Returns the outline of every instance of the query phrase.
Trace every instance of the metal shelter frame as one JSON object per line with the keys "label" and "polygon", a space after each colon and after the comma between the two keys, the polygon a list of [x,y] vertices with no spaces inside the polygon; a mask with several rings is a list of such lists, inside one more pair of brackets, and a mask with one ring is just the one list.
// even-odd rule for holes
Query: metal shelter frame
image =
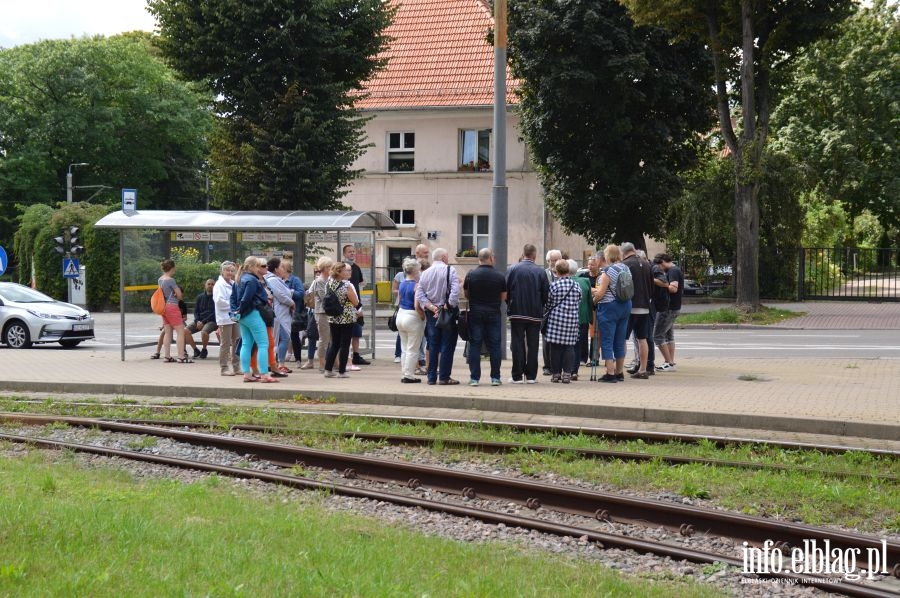
{"label": "metal shelter frame", "polygon": [[[307,233],[336,233],[336,245],[339,253],[342,244],[341,233],[370,232],[373,250],[368,279],[374,288],[376,262],[375,231],[398,229],[396,225],[385,212],[367,211],[182,211],[144,210],[131,212],[119,211],[106,215],[95,224],[96,228],[115,229],[119,231],[121,360],[125,361],[125,350],[145,345],[127,346],[125,340],[125,270],[124,261],[125,247],[123,230],[150,230],[165,231],[188,230],[210,232],[229,232],[234,254],[236,250],[236,232],[285,232],[298,233],[297,248],[300,263],[305,263],[305,249]],[[370,320],[368,344],[375,357],[375,339],[374,328],[376,309],[374,293],[370,305]]]}

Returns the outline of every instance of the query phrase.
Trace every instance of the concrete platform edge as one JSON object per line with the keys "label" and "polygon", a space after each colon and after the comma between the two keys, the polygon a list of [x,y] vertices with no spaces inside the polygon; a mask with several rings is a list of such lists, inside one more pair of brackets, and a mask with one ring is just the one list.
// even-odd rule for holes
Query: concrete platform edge
{"label": "concrete platform edge", "polygon": [[393,393],[371,393],[354,391],[304,392],[293,389],[283,389],[252,385],[237,388],[185,387],[139,384],[20,381],[1,381],[0,390],[7,392],[30,392],[114,395],[125,398],[132,396],[169,398],[182,400],[225,399],[272,401],[291,401],[300,397],[324,400],[333,398],[337,403],[407,407],[436,407],[451,409],[641,422],[755,429],[836,436],[852,436],[886,440],[894,440],[900,436],[900,427],[888,424],[793,417],[713,412],[696,412],[672,409],[614,406],[610,405],[559,403],[550,401],[514,400],[499,398],[490,399],[474,397],[442,396],[436,402],[435,397]]}

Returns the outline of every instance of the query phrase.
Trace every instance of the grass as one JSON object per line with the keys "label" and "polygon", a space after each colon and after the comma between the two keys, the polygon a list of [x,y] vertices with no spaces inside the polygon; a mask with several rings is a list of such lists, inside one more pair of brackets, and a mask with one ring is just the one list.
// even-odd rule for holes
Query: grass
{"label": "grass", "polygon": [[63,454],[61,463],[48,460],[47,453],[31,452],[18,459],[0,458],[0,539],[0,596],[273,596],[610,596],[701,597],[718,595],[714,589],[679,580],[626,579],[592,561],[533,552],[502,543],[463,543],[415,533],[352,514],[327,512],[321,505],[322,494],[286,491],[259,496],[213,475],[191,485],[162,480],[137,480],[119,469],[82,469]]}
{"label": "grass", "polygon": [[[522,451],[507,455],[485,455],[454,449],[440,442],[430,449],[446,462],[473,460],[501,463],[531,474],[552,473],[590,482],[612,490],[663,491],[691,498],[707,498],[728,509],[759,515],[777,514],[815,525],[843,525],[874,533],[885,530],[900,534],[900,485],[888,480],[877,480],[881,476],[900,476],[900,459],[859,452],[827,454],[806,450],[788,450],[764,445],[742,444],[720,448],[708,441],[692,444],[676,442],[653,444],[637,440],[619,442],[584,434],[560,435],[548,432],[519,433],[502,428],[473,424],[443,424],[431,426],[363,418],[315,416],[268,408],[184,408],[157,412],[147,406],[73,405],[51,399],[38,405],[15,397],[0,397],[0,411],[42,412],[87,417],[121,417],[204,421],[220,431],[236,423],[287,427],[290,432],[281,434],[274,441],[356,453],[377,449],[379,444],[340,437],[336,432],[380,433],[449,439],[499,441],[549,445],[558,449],[549,453]],[[780,465],[790,468],[808,468],[834,472],[856,472],[861,476],[842,479],[827,475],[800,471],[762,471],[698,465],[670,465],[658,460],[645,462],[601,461],[580,458],[566,448],[628,451],[652,455],[676,455]],[[746,374],[747,381],[759,381],[753,374]],[[418,449],[409,449],[411,459]]]}
{"label": "grass", "polygon": [[806,315],[806,312],[793,311],[761,306],[759,311],[748,313],[733,307],[728,307],[697,313],[679,314],[677,324],[705,324],[709,325],[724,324],[743,324],[766,325],[777,324],[785,320]]}

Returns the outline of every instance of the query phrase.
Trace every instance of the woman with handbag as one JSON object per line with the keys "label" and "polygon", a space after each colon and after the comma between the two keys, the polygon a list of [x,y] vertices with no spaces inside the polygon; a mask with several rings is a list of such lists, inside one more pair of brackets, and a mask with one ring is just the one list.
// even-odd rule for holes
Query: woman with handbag
{"label": "woman with handbag", "polygon": [[418,364],[419,348],[425,329],[425,315],[415,296],[415,290],[420,271],[419,262],[414,258],[407,258],[403,263],[403,271],[406,277],[400,284],[398,288],[398,310],[396,316],[396,327],[400,337],[402,350],[401,355],[402,383],[418,383],[422,380],[414,375]]}
{"label": "woman with handbag", "polygon": [[245,259],[240,277],[240,305],[239,309],[242,344],[240,354],[244,382],[278,382],[278,380],[270,375],[267,363],[259,366],[260,375],[256,376],[251,368],[251,356],[254,344],[262,355],[267,355],[269,347],[268,334],[258,307],[264,304],[268,305],[268,296],[260,279],[266,268],[266,263],[254,256],[250,256]]}
{"label": "woman with handbag", "polygon": [[[331,336],[331,343],[326,356],[324,376],[328,378],[345,378],[349,377],[346,373],[354,324],[362,312],[361,306],[353,286],[349,281],[352,269],[344,262],[337,262],[332,266],[330,278],[326,285],[326,291],[337,295],[343,309],[339,315],[333,316],[328,316]],[[334,361],[338,361],[338,373],[333,373]]]}
{"label": "woman with handbag", "polygon": [[569,384],[574,366],[575,349],[579,336],[579,309],[582,297],[580,286],[570,278],[569,262],[561,259],[555,263],[556,280],[550,284],[549,292],[546,334],[545,338],[549,345],[551,377],[551,382]]}

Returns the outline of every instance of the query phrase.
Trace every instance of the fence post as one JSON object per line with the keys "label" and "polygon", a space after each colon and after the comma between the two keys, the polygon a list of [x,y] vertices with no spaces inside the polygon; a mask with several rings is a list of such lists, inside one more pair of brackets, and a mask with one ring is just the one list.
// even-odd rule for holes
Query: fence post
{"label": "fence post", "polygon": [[805,288],[804,284],[805,278],[805,249],[800,246],[798,254],[799,263],[798,268],[798,283],[797,287],[798,291],[798,301],[803,301],[805,297]]}

